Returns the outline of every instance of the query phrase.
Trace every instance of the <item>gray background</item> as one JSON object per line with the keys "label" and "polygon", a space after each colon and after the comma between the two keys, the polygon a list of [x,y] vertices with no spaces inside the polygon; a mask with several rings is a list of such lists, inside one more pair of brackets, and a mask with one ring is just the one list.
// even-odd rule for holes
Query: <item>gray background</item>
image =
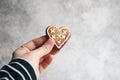
{"label": "gray background", "polygon": [[0,67],[9,62],[11,58],[12,54],[13,51],[22,44],[34,38],[41,36],[45,34],[45,30],[48,25],[54,25],[58,27],[64,25],[69,27],[72,34],[71,38],[61,51],[56,55],[54,60],[50,66],[41,74],[39,80],[120,80],[120,0],[0,0]]}

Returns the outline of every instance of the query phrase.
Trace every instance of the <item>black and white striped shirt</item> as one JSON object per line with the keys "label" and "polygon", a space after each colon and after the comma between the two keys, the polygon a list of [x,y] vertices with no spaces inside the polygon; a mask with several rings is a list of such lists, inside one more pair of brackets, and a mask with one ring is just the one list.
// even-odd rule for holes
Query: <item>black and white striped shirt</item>
{"label": "black and white striped shirt", "polygon": [[22,59],[16,59],[12,60],[8,65],[3,66],[0,70],[0,80],[37,80],[36,77],[35,73],[31,65],[26,61]]}

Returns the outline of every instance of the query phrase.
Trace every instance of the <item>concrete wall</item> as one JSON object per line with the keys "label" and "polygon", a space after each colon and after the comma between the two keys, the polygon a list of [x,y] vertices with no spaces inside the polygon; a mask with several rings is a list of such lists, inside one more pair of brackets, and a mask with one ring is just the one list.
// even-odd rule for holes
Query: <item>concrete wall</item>
{"label": "concrete wall", "polygon": [[41,74],[39,80],[120,80],[120,0],[0,0],[0,67],[1,67],[5,64],[6,64],[10,61],[12,54],[13,51],[22,44],[34,38],[44,35],[45,33],[44,31],[48,25],[54,25],[59,27],[60,26],[64,25],[69,27],[71,31],[72,35],[71,39],[68,42],[60,52],[56,55],[54,60],[52,64]]}

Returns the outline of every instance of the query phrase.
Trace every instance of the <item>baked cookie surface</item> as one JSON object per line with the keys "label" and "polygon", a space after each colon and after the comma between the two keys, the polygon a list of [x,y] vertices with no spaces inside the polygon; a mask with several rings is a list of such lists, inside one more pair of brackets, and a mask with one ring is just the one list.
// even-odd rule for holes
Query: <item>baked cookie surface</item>
{"label": "baked cookie surface", "polygon": [[51,38],[54,39],[56,47],[59,49],[60,48],[65,44],[70,37],[71,36],[70,32],[68,28],[63,26],[59,28],[57,28],[54,26],[48,26],[47,30],[46,31],[47,35]]}

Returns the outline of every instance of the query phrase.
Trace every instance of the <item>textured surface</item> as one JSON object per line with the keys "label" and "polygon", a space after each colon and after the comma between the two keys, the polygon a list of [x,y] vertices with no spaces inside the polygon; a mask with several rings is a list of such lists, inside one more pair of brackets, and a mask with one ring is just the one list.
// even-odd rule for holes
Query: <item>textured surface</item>
{"label": "textured surface", "polygon": [[44,30],[45,30],[48,25],[51,25],[60,26],[64,25],[69,27],[72,33],[71,39],[69,41],[61,51],[60,53],[56,55],[54,60],[52,64],[41,74],[39,80],[120,80],[120,25],[120,0],[0,0],[0,67],[5,64],[6,64],[10,61],[12,53],[16,48],[27,41],[45,34]]}

